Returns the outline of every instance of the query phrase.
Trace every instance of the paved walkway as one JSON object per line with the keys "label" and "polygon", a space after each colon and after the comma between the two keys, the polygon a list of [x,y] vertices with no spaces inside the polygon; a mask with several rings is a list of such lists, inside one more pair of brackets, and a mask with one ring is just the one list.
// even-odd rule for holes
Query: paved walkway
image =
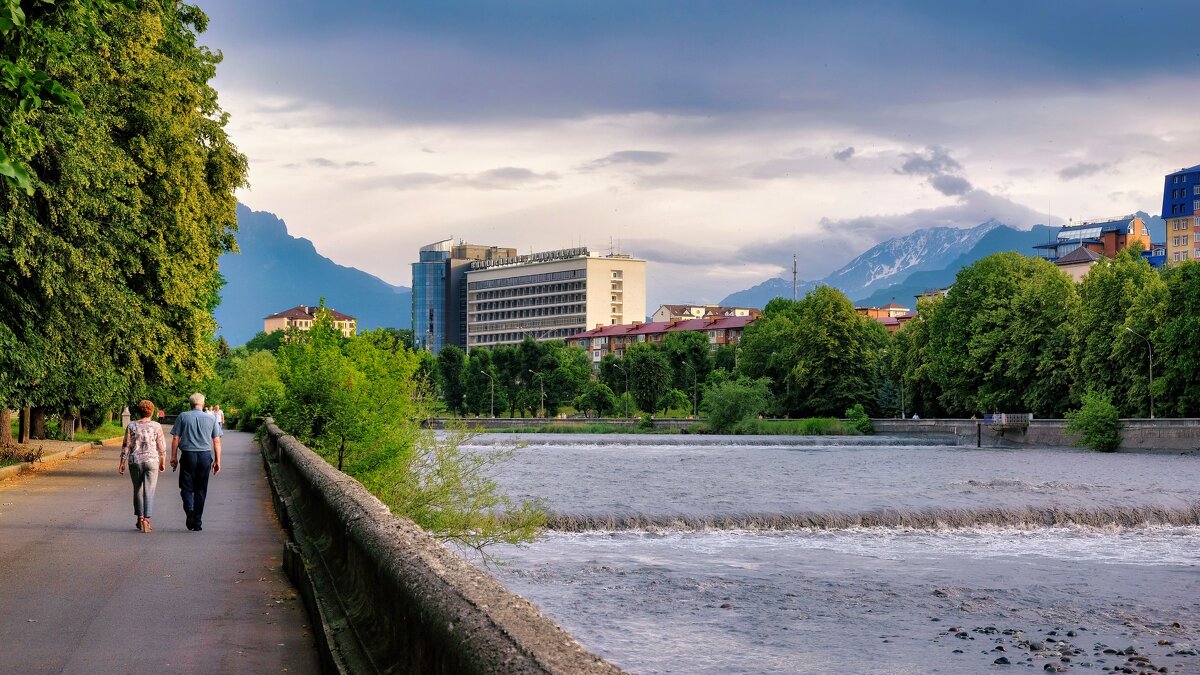
{"label": "paved walkway", "polygon": [[0,673],[316,673],[320,669],[303,605],[280,567],[284,535],[274,514],[259,452],[248,433],[226,432],[221,473],[211,478],[203,532],[187,532],[175,476],[170,469],[160,475],[153,514],[154,532],[146,535],[135,531],[130,476],[117,474],[119,448],[106,447],[62,462],[36,475],[0,481]]}

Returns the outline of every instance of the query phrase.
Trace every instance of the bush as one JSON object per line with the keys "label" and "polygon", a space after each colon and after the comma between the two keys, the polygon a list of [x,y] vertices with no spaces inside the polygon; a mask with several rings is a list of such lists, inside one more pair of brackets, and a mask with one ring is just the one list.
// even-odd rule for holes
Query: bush
{"label": "bush", "polygon": [[872,434],[874,431],[873,425],[862,404],[858,403],[845,411],[845,415],[851,427],[858,432],[862,434]]}
{"label": "bush", "polygon": [[1111,394],[1106,391],[1090,391],[1084,394],[1080,410],[1066,412],[1067,425],[1066,429],[1069,434],[1076,437],[1076,444],[1100,452],[1115,452],[1121,444],[1120,422],[1118,410],[1112,403]]}
{"label": "bush", "polygon": [[648,432],[654,430],[654,424],[653,415],[645,414],[640,417],[636,429],[640,432]]}
{"label": "bush", "polygon": [[761,413],[766,409],[769,398],[767,379],[752,380],[742,378],[735,382],[729,381],[720,383],[706,389],[703,407],[708,416],[710,428],[717,433],[728,433],[735,432],[739,425]]}

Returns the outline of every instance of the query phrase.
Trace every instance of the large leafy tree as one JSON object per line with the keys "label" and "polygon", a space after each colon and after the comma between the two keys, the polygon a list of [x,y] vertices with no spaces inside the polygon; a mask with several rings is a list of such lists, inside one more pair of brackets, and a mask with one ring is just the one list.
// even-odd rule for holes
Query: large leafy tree
{"label": "large leafy tree", "polygon": [[465,405],[467,365],[466,355],[461,348],[456,345],[445,345],[438,355],[437,377],[441,390],[442,399],[450,412],[460,414],[465,412]]}
{"label": "large leafy tree", "polygon": [[838,416],[856,403],[874,406],[877,398],[877,358],[888,343],[886,330],[877,322],[856,313],[853,305],[839,290],[822,285],[810,292],[800,301],[777,299],[768,304],[763,317],[747,328],[742,344],[737,371],[752,378],[769,378],[779,412],[792,415]]}
{"label": "large leafy tree", "polygon": [[658,402],[671,387],[672,372],[666,356],[658,349],[646,343],[638,343],[627,349],[622,365],[629,372],[630,392],[638,409],[644,411],[655,411]]}
{"label": "large leafy tree", "polygon": [[[1200,417],[1200,303],[1200,263],[1189,261],[1170,268],[1164,276],[1169,295],[1169,307],[1164,299],[1144,296],[1136,303],[1130,321],[1131,327],[1152,341],[1154,349],[1154,369],[1155,413],[1159,416]],[[1148,375],[1149,364],[1148,353],[1134,355],[1136,366]],[[1147,348],[1145,342],[1138,340],[1142,349]]]}
{"label": "large leafy tree", "polygon": [[1113,261],[1101,261],[1090,269],[1079,286],[1080,309],[1076,325],[1077,338],[1073,356],[1076,392],[1105,391],[1115,394],[1113,401],[1122,416],[1149,416],[1149,384],[1147,344],[1138,334],[1150,338],[1161,322],[1161,313],[1153,308],[1166,306],[1167,286],[1159,275],[1140,254],[1140,248],[1122,250]]}
{"label": "large leafy tree", "polygon": [[0,183],[0,340],[11,348],[0,350],[0,402],[5,405],[38,405],[70,410],[87,403],[111,402],[172,378],[199,378],[210,372],[214,349],[212,309],[218,301],[217,256],[234,248],[235,189],[245,182],[245,162],[224,133],[226,118],[209,83],[221,58],[195,42],[208,20],[197,8],[173,3],[141,3],[134,7],[76,0],[43,15],[0,45],[0,60],[37,65],[48,77],[77,94],[87,107],[73,110],[62,106],[22,107],[0,129],[11,159],[29,168],[30,192],[11,181]]}
{"label": "large leafy tree", "polygon": [[942,391],[940,401],[949,413],[963,415],[994,411],[1029,411],[1041,416],[1060,416],[1072,405],[1072,375],[1071,359],[1079,297],[1074,282],[1051,263],[1014,253],[999,253],[983,259],[959,271],[954,285],[935,313],[928,319],[930,376]]}
{"label": "large leafy tree", "polygon": [[903,414],[917,413],[925,417],[935,417],[945,414],[940,402],[941,390],[930,375],[931,357],[929,350],[930,334],[929,330],[930,320],[940,307],[940,299],[920,299],[918,303],[918,317],[906,322],[892,337],[892,344],[886,357],[888,375],[895,383],[894,401],[881,412],[889,415],[895,412]]}

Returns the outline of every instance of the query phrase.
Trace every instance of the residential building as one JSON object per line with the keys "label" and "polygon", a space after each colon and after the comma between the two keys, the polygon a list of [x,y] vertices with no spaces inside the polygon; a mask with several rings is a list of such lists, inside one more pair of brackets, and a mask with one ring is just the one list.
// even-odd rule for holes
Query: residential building
{"label": "residential building", "polygon": [[[304,331],[310,330],[316,318],[317,306],[301,305],[276,313],[264,318],[264,332],[271,333],[277,330],[287,330],[293,328]],[[330,314],[335,328],[341,331],[344,337],[350,337],[356,334],[356,318],[327,307],[326,309]]]}
{"label": "residential building", "polygon": [[468,348],[520,343],[525,337],[541,340],[565,339],[580,333],[597,324],[614,325],[645,317],[646,261],[623,254],[600,255],[582,247],[473,262],[467,272],[466,328]]}
{"label": "residential building", "polygon": [[1080,247],[1053,262],[1060,269],[1071,277],[1076,283],[1080,283],[1091,267],[1102,260],[1106,260],[1106,257],[1090,249],[1084,247]]}
{"label": "residential building", "polygon": [[451,238],[420,248],[419,261],[413,264],[412,322],[415,343],[419,348],[438,353],[446,343],[466,348],[466,274],[473,261],[516,257],[516,249],[484,245],[470,244],[460,241],[456,244]]}
{"label": "residential building", "polygon": [[757,316],[721,316],[696,319],[678,319],[643,323],[639,321],[615,325],[597,325],[592,329],[567,338],[567,346],[577,346],[587,351],[595,368],[608,353],[622,358],[626,350],[636,343],[661,343],[668,334],[675,332],[700,332],[705,334],[713,351],[724,345],[735,345],[739,343],[746,327],[756,320]]}
{"label": "residential building", "polygon": [[881,307],[855,307],[856,313],[875,320],[880,323],[890,332],[896,332],[907,321],[916,316],[915,312],[909,308],[905,307],[893,302]]}
{"label": "residential building", "polygon": [[1122,217],[1085,221],[1060,228],[1053,242],[1035,246],[1039,256],[1052,262],[1057,261],[1078,248],[1085,248],[1110,259],[1114,258],[1119,251],[1124,249],[1136,242],[1141,244],[1143,250],[1152,248],[1148,228],[1140,216],[1128,215]]}
{"label": "residential building", "polygon": [[1200,242],[1197,238],[1200,233],[1200,165],[1191,167],[1165,175],[1161,216],[1167,222],[1166,251],[1166,261],[1174,263],[1200,258]]}
{"label": "residential building", "polygon": [[714,305],[680,304],[663,304],[651,315],[650,320],[656,322],[685,319],[708,318],[726,316],[748,316],[757,317],[762,313],[756,308],[730,307]]}

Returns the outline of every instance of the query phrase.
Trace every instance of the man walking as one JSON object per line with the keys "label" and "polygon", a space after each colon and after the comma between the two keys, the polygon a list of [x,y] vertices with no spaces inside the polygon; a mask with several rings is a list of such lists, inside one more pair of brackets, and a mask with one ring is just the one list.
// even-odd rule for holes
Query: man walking
{"label": "man walking", "polygon": [[204,506],[210,473],[220,473],[221,439],[222,432],[214,417],[204,411],[205,396],[201,393],[194,393],[189,399],[193,409],[177,416],[172,429],[171,463],[173,470],[180,469],[179,484],[188,530],[201,531]]}

